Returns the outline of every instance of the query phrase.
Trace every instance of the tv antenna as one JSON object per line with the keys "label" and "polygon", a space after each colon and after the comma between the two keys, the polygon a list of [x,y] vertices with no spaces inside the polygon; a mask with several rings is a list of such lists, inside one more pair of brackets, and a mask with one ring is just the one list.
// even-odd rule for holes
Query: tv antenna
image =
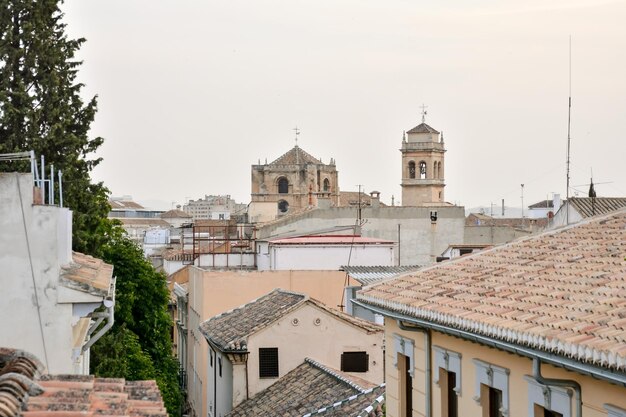
{"label": "tv antenna", "polygon": [[[571,34],[569,40],[569,89],[568,112],[567,142],[566,172],[566,201],[570,200],[569,199],[570,181],[570,158],[571,136],[570,137],[571,129],[571,109],[572,105],[571,82]],[[569,224],[569,208],[566,212],[566,224]]]}

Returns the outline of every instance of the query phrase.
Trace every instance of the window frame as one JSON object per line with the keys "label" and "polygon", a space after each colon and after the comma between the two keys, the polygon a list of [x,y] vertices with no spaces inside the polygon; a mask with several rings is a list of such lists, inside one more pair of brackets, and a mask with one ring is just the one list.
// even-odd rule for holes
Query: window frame
{"label": "window frame", "polygon": [[475,391],[474,399],[480,406],[481,402],[481,384],[502,391],[502,416],[509,416],[509,380],[510,370],[478,359],[471,359],[476,368]]}
{"label": "window frame", "polygon": [[[259,377],[261,379],[270,379],[279,378],[280,374],[279,358],[279,354],[278,347],[258,347],[258,355]],[[266,363],[262,363],[262,358],[265,354],[269,354],[271,352],[275,352],[275,370],[272,368],[271,370],[276,372],[271,372],[271,375],[267,373],[267,368],[263,367],[268,365]],[[267,360],[267,357],[263,359]],[[274,360],[273,356],[271,359]],[[262,350],[264,353],[262,355]]]}
{"label": "window frame", "polygon": [[[433,345],[432,347],[434,354],[435,367],[444,369],[448,372],[453,372],[456,376],[456,382],[454,390],[459,398],[462,393],[462,388],[461,384],[462,380],[462,365],[461,367],[462,354],[457,352],[451,351],[439,346]],[[439,372],[433,372],[434,383],[439,385]]]}
{"label": "window frame", "polygon": [[[346,351],[341,353],[341,359],[340,370],[344,372],[365,373],[369,371],[369,354],[365,351]],[[352,359],[353,364],[347,359],[350,357],[356,358],[358,354],[358,362],[364,360],[364,363],[359,363],[359,365],[364,365],[364,367],[354,366],[354,368],[364,369],[365,370],[347,369],[346,362],[354,365],[356,359]]]}
{"label": "window frame", "polygon": [[529,416],[534,416],[534,404],[540,406],[547,410],[556,412],[560,414],[564,417],[572,417],[572,412],[571,401],[573,394],[573,390],[563,387],[559,387],[541,384],[528,374],[523,377],[528,383],[528,408]]}

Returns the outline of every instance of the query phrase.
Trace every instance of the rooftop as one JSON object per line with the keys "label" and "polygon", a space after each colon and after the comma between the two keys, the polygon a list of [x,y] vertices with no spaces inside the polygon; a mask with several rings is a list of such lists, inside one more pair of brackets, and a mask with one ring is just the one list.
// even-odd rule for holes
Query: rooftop
{"label": "rooftop", "polygon": [[115,209],[119,210],[130,209],[136,210],[134,209],[145,209],[145,207],[141,205],[140,204],[130,200],[124,200],[110,199],[108,202],[111,207],[114,211]]}
{"label": "rooftop", "polygon": [[25,417],[84,416],[88,417],[105,415],[167,417],[167,413],[164,407],[161,395],[155,381],[127,381],[121,378],[98,378],[87,375],[42,375],[44,367],[36,357],[24,351],[4,348],[0,348],[0,394],[0,416],[5,417],[19,416]]}
{"label": "rooftop", "polygon": [[341,270],[345,271],[350,277],[358,281],[362,285],[369,285],[403,274],[416,271],[423,266],[413,265],[411,266],[342,266]]}
{"label": "rooftop", "polygon": [[161,214],[160,217],[163,218],[193,218],[193,216],[179,209],[172,209]]}
{"label": "rooftop", "polygon": [[374,332],[383,331],[380,326],[348,315],[339,311],[331,309],[320,302],[309,298],[306,294],[297,293],[281,289],[277,289],[259,298],[237,308],[215,316],[200,324],[200,330],[207,339],[223,351],[242,352],[247,351],[247,338],[262,329],[306,303],[310,303],[342,320],[359,327],[368,332]]}
{"label": "rooftop", "polygon": [[269,164],[269,165],[273,166],[280,165],[300,165],[309,164],[324,165],[320,159],[314,157],[305,151],[297,145],[291,149],[287,152]]}
{"label": "rooftop", "polygon": [[105,296],[109,295],[113,271],[113,266],[106,263],[100,259],[95,258],[91,256],[76,252],[72,252],[72,261],[69,265],[62,267],[61,278],[66,286],[77,290],[100,296]]}
{"label": "rooftop", "polygon": [[626,367],[626,208],[608,215],[592,218],[571,226],[529,237],[485,251],[446,262],[369,287],[357,293],[357,299],[369,304],[416,318],[548,352],[598,366],[623,371]]}
{"label": "rooftop", "polygon": [[421,133],[427,133],[437,134],[441,133],[437,131],[433,128],[425,123],[422,123],[407,131],[408,134]]}
{"label": "rooftop", "polygon": [[584,218],[585,218],[597,215],[607,214],[620,209],[626,207],[626,198],[602,197],[597,197],[593,198],[589,197],[571,197],[568,201],[575,210]]}
{"label": "rooftop", "polygon": [[323,415],[342,416],[354,416],[358,413],[374,403],[376,399],[384,393],[384,386],[376,386],[370,383],[364,386],[363,380],[355,381],[346,376],[311,359],[307,358],[303,363],[288,373],[268,388],[240,404],[230,412],[229,417],[238,417],[255,415],[262,416],[291,416],[318,415],[322,409]]}

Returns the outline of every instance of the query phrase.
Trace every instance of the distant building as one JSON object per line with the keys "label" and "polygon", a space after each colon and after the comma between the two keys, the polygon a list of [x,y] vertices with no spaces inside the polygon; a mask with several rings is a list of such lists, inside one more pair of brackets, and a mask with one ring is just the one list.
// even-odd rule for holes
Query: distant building
{"label": "distant building", "polygon": [[378,384],[383,383],[383,338],[382,327],[329,308],[323,304],[303,294],[277,289],[249,303],[211,318],[200,325],[200,330],[209,344],[209,356],[208,401],[210,415],[218,416],[226,414],[245,400],[256,395],[302,364],[307,357],[368,381]]}
{"label": "distant building", "polygon": [[550,228],[557,228],[571,224],[577,223],[587,218],[598,215],[607,214],[620,209],[626,207],[626,198],[622,197],[569,197],[557,212],[551,222]]}
{"label": "distant building", "polygon": [[247,209],[247,204],[237,203],[232,199],[230,195],[205,195],[204,199],[190,200],[183,206],[182,210],[192,216],[193,220],[228,220],[232,217],[243,215]]}
{"label": "distant building", "polygon": [[552,200],[547,199],[528,206],[527,217],[532,219],[543,218],[552,218],[561,205],[561,200],[559,194],[555,194]]}
{"label": "distant building", "polygon": [[318,199],[328,199],[328,205],[339,205],[339,191],[338,172],[333,159],[327,164],[312,156],[297,145],[277,159],[270,163],[252,165],[251,200],[249,211],[249,220],[254,223],[270,221],[280,216],[290,213],[297,212],[310,206],[318,206]]}
{"label": "distant building", "polygon": [[[465,245],[496,245],[510,242],[520,237],[527,236],[544,230],[547,226],[549,220],[547,217],[543,218],[510,218],[492,217],[485,214],[477,213],[470,213],[465,220],[464,240],[463,241]],[[451,244],[458,244],[458,241]]]}
{"label": "distant building", "polygon": [[111,206],[111,210],[108,215],[109,218],[158,218],[163,212],[163,210],[154,210],[146,208],[140,204],[132,200],[132,196],[124,196],[120,197],[111,197],[109,200],[109,205]]}

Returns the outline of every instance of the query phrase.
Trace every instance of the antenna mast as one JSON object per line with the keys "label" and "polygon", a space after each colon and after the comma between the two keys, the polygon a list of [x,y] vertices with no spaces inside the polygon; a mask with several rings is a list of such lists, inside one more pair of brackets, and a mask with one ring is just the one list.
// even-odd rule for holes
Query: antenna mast
{"label": "antenna mast", "polygon": [[[571,138],[570,134],[571,130],[571,109],[572,105],[571,88],[571,34],[569,40],[569,94],[568,117],[567,140],[567,147],[566,170],[566,201],[569,201],[570,177],[570,150]],[[569,224],[569,205],[566,211],[566,224]]]}

